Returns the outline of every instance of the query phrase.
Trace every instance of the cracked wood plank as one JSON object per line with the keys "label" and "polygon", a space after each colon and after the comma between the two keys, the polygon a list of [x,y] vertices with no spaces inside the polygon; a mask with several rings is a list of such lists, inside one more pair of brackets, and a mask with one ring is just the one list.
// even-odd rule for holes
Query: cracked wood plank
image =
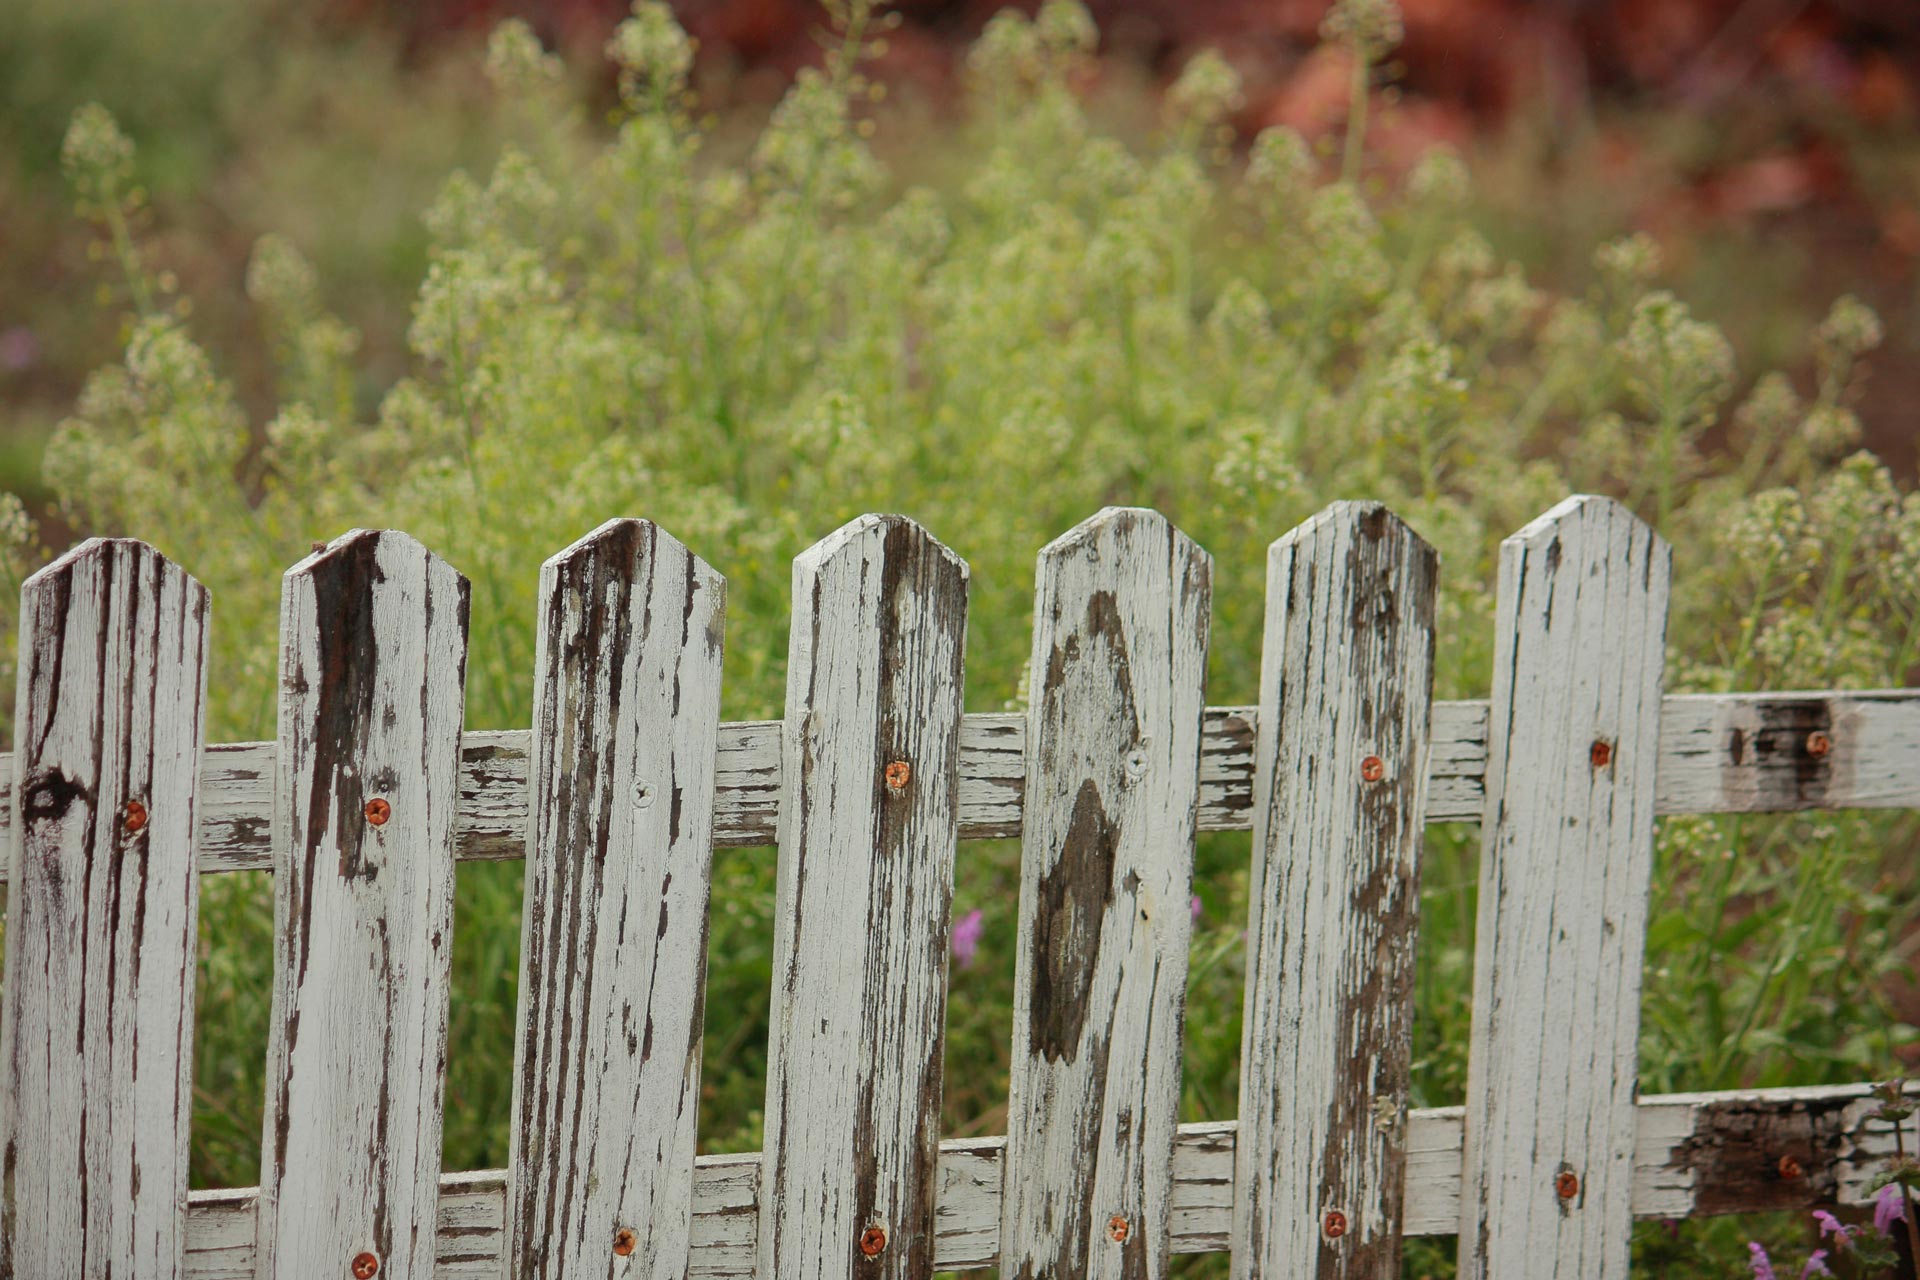
{"label": "cracked wood plank", "polygon": [[198,884],[193,843],[207,671],[208,594],[202,586],[145,543],[92,538],[33,575],[22,588],[16,730],[22,767],[17,804],[28,817],[9,841],[12,874],[5,933],[4,1013],[0,1017],[0,1149],[4,1149],[4,1181],[0,1188],[0,1275],[62,1280],[125,1277],[168,1279],[184,1273]]}
{"label": "cracked wood plank", "polygon": [[[1871,1202],[1870,1182],[1895,1150],[1889,1126],[1871,1117],[1878,1105],[1868,1084],[1648,1097],[1637,1105],[1632,1212],[1637,1219],[1666,1219],[1741,1212],[1717,1187],[1753,1188],[1760,1208],[1801,1211],[1837,1202],[1857,1206]],[[938,1268],[955,1270],[994,1266],[998,1247],[1004,1138],[947,1140],[940,1145],[935,1257]],[[755,1273],[761,1155],[755,1152],[701,1156],[695,1164],[692,1277],[751,1280]],[[1229,1246],[1237,1125],[1228,1121],[1180,1125],[1175,1151],[1172,1228],[1175,1254],[1221,1252]],[[437,1280],[497,1280],[503,1260],[505,1172],[496,1170],[443,1175],[440,1188]],[[1459,1225],[1463,1108],[1413,1110],[1408,1119],[1405,1230],[1411,1236],[1452,1235]],[[254,1280],[254,1188],[191,1192],[187,1274],[197,1280]],[[1798,1178],[1780,1176],[1782,1156],[1791,1156],[1803,1169]]]}
{"label": "cracked wood plank", "polygon": [[[1759,812],[1920,807],[1920,689],[1672,695],[1665,698],[1656,811],[1661,814]],[[203,755],[199,843],[200,871],[271,870],[269,834],[275,749],[272,743],[209,744]],[[514,860],[524,855],[528,801],[528,730],[475,731],[465,735],[456,841],[462,860]],[[959,784],[960,839],[1017,838],[1020,833],[1025,761],[1023,716],[975,712],[962,720]],[[771,845],[776,837],[781,777],[779,721],[722,723],[718,743],[715,843],[727,847]],[[1474,700],[1434,703],[1425,817],[1428,822],[1478,822],[1484,810],[1487,702]],[[1254,706],[1209,707],[1203,720],[1199,830],[1250,830],[1253,816],[1253,750],[1258,718]],[[12,757],[0,752],[0,833],[11,828]],[[1811,727],[1831,725],[1824,755],[1807,750]]]}
{"label": "cracked wood plank", "polygon": [[1671,549],[1625,507],[1609,498],[1577,497],[1563,502],[1502,543],[1467,1102],[1466,1190],[1460,1209],[1460,1265],[1462,1277],[1594,1280],[1625,1276],[1629,1254],[1641,976],[1651,867]]}
{"label": "cracked wood plank", "polygon": [[356,530],[288,570],[283,584],[279,765],[274,816],[276,947],[257,1245],[259,1273],[346,1274],[359,1254],[373,1254],[381,1280],[425,1280],[434,1265],[433,1209],[440,1163],[453,893],[453,836],[467,646],[469,587],[464,578],[405,533]]}
{"label": "cracked wood plank", "polygon": [[1399,1277],[1419,880],[1433,667],[1437,555],[1383,505],[1341,501],[1274,543],[1269,553],[1245,1006],[1242,1046],[1232,1273],[1244,1280],[1277,1275],[1386,1279]]}
{"label": "cracked wood plank", "polygon": [[1168,1272],[1174,1137],[1178,1112],[1206,657],[1210,622],[1211,560],[1156,511],[1109,507],[1044,548],[1038,561],[1028,736],[1034,755],[1026,780],[1001,1273],[1022,1280],[1058,1275],[1145,1280]]}
{"label": "cracked wood plank", "polygon": [[536,729],[525,902],[507,1208],[509,1277],[558,1277],[590,1273],[677,1280],[686,1272],[691,1221],[725,589],[722,577],[649,521],[616,519],[542,565],[533,718]]}
{"label": "cracked wood plank", "polygon": [[781,824],[758,1252],[761,1275],[793,1280],[850,1275],[881,1280],[926,1280],[935,1268],[934,1207],[962,698],[967,576],[966,564],[910,519],[864,515],[795,559],[783,773],[789,790]]}

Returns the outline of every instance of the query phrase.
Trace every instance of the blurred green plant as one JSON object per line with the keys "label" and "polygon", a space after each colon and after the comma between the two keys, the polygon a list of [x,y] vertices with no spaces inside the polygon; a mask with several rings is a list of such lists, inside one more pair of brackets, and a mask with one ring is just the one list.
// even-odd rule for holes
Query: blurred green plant
{"label": "blurred green plant", "polygon": [[[1034,556],[1045,541],[1107,502],[1157,506],[1213,551],[1218,569],[1210,699],[1250,701],[1257,686],[1265,544],[1331,498],[1378,497],[1398,510],[1444,554],[1437,696],[1484,695],[1492,637],[1492,572],[1499,539],[1572,490],[1613,492],[1655,521],[1677,549],[1670,688],[1708,690],[1901,684],[1913,672],[1920,615],[1920,500],[1853,447],[1860,360],[1880,338],[1871,312],[1844,298],[1812,337],[1820,373],[1809,400],[1768,374],[1740,401],[1728,342],[1655,283],[1659,255],[1644,237],[1603,245],[1583,296],[1549,297],[1470,228],[1466,167],[1438,150],[1396,184],[1369,170],[1360,101],[1339,175],[1328,180],[1300,136],[1270,128],[1238,163],[1221,144],[1237,86],[1225,61],[1203,55],[1173,87],[1161,136],[1135,145],[1098,134],[1076,93],[1098,35],[1076,0],[995,16],[967,61],[970,94],[948,185],[902,185],[874,153],[883,95],[861,68],[892,22],[863,0],[838,5],[823,67],[801,73],[748,155],[710,158],[688,82],[692,46],[663,4],[642,0],[611,41],[622,111],[609,139],[571,109],[554,65],[523,26],[502,27],[486,59],[519,136],[483,179],[456,174],[427,214],[432,245],[409,331],[414,364],[365,419],[355,406],[355,335],[321,304],[316,272],[288,237],[262,240],[246,277],[278,359],[280,409],[259,433],[182,318],[149,302],[157,285],[137,242],[114,254],[139,318],[122,361],[97,372],[46,454],[46,473],[74,527],[147,537],[212,587],[217,608],[211,733],[221,740],[271,735],[278,575],[316,540],[355,524],[406,527],[474,581],[468,722],[478,729],[527,723],[538,562],[611,514],[653,517],[729,576],[728,714],[779,714],[790,557],[860,511],[908,510],[971,561],[970,705],[1020,706]],[[1662,825],[1641,1055],[1648,1090],[1860,1079],[1914,1037],[1885,1006],[1913,911],[1892,853],[1916,831],[1910,815],[1671,819]],[[200,1181],[240,1185],[256,1171],[272,911],[263,876],[206,880],[195,1155]],[[495,1165],[505,1157],[520,871],[475,864],[460,870],[446,1167]],[[757,1145],[773,902],[769,853],[722,850],[716,859],[702,1136],[708,1150]],[[1017,850],[969,845],[958,872],[959,909],[983,911],[976,964],[955,973],[948,1055],[948,1129],[994,1130],[1004,1094]],[[1464,1086],[1478,841],[1472,830],[1434,828],[1427,848],[1415,1104],[1457,1102]],[[1189,1016],[1187,1119],[1231,1115],[1236,1091],[1247,843],[1204,839]],[[66,152],[76,193],[109,240],[134,197],[110,117],[76,116]],[[1390,5],[1343,3],[1327,29],[1359,52],[1358,97],[1399,31]],[[6,573],[16,578],[36,554],[18,513],[0,521]],[[1737,448],[1709,451],[1702,441],[1730,412]],[[1420,1274],[1449,1270],[1429,1244],[1413,1256]]]}

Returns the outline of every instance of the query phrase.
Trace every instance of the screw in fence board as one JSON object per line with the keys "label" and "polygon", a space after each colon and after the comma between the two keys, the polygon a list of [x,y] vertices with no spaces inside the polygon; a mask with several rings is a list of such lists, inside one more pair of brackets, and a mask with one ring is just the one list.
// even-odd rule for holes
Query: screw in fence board
{"label": "screw in fence board", "polygon": [[1233,1230],[1233,1275],[1387,1279],[1400,1276],[1413,989],[1433,670],[1437,554],[1384,506],[1340,501],[1274,543],[1269,550],[1265,644],[1254,778],[1255,809]]}
{"label": "screw in fence board", "polygon": [[[863,516],[796,558],[783,760],[786,789],[780,827],[774,970],[758,1249],[760,1275],[792,1280],[839,1276],[926,1280],[935,1266],[934,1205],[956,811],[967,579],[966,565],[913,521],[897,516]],[[911,765],[909,785],[889,788],[885,769],[898,760]],[[885,1233],[885,1247],[870,1255],[860,1247],[873,1226]]]}
{"label": "screw in fence board", "polygon": [[[429,1280],[434,1264],[434,1220],[440,1164],[453,884],[453,846],[464,698],[470,588],[463,577],[404,532],[357,530],[291,568],[283,580],[280,700],[274,819],[276,949],[257,1236],[260,1275],[343,1275],[362,1252],[377,1257],[381,1280]],[[366,806],[375,798],[388,802],[385,823],[371,823]]]}
{"label": "screw in fence board", "polygon": [[507,1215],[510,1278],[607,1274],[609,1258],[625,1259],[619,1274],[679,1280],[688,1269],[725,593],[725,579],[649,521],[626,519],[607,523],[542,566],[534,699],[529,829]]}
{"label": "screw in fence board", "polygon": [[1207,554],[1156,511],[1109,507],[1046,546],[1037,573],[1013,1039],[1000,1261],[1003,1276],[1159,1277],[1167,1270],[1174,1139],[1178,1112],[1206,657],[1210,622],[1211,562]]}
{"label": "screw in fence board", "polygon": [[168,1279],[184,1274],[197,902],[194,836],[207,669],[208,593],[151,547],[134,541],[93,539],[33,575],[22,588],[16,718],[17,804],[5,938],[4,1012],[0,1014],[0,1138],[6,1176],[0,1190],[0,1275],[56,1280],[128,1277]]}
{"label": "screw in fence board", "polygon": [[[1631,1220],[1640,984],[1651,868],[1671,552],[1643,522],[1610,498],[1582,497],[1565,501],[1502,543],[1477,939],[1460,1240],[1462,1277],[1598,1280],[1626,1275]],[[1577,1193],[1563,1197],[1564,1173],[1577,1179]]]}

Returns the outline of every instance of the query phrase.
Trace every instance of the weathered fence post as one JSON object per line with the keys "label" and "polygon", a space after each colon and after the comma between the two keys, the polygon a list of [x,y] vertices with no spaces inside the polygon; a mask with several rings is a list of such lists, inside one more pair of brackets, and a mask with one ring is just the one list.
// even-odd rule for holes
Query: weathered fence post
{"label": "weathered fence post", "polygon": [[680,1280],[687,1271],[692,1205],[725,583],[712,569],[648,521],[617,519],[542,566],[533,719],[529,830],[507,1216],[509,1278],[614,1274]]}
{"label": "weathered fence post", "polygon": [[1211,597],[1211,560],[1156,511],[1108,508],[1047,546],[1039,556],[1028,732],[1019,933],[1007,1145],[1003,1174],[1001,1269],[1003,1276],[1159,1277],[1168,1267],[1174,1137],[1178,1111],[1205,676]]}
{"label": "weathered fence post", "polygon": [[866,515],[796,558],[783,759],[784,780],[758,1255],[760,1275],[790,1280],[856,1275],[880,1280],[924,1280],[934,1271],[934,1207],[963,683],[967,566],[910,519]]}
{"label": "weathered fence post", "polygon": [[1580,496],[1561,503],[1502,543],[1487,775],[1459,1250],[1462,1276],[1498,1280],[1605,1280],[1626,1275],[1630,1241],[1641,976],[1651,864],[1671,553],[1669,547],[1619,502]]}
{"label": "weathered fence post", "polygon": [[276,959],[256,1259],[260,1275],[430,1280],[434,1265],[453,901],[453,842],[463,715],[469,592],[465,579],[403,532],[354,531],[287,571],[283,586],[280,721],[274,815]]}
{"label": "weathered fence post", "polygon": [[0,1186],[0,1275],[28,1280],[169,1279],[184,1274],[198,882],[195,866],[196,800],[207,666],[208,596],[203,587],[149,546],[133,541],[94,539],[29,578],[22,591],[15,763],[3,1016],[0,1026],[0,1142],[4,1147],[4,1182]]}
{"label": "weathered fence post", "polygon": [[1267,611],[1254,780],[1255,806],[1233,1237],[1235,1277],[1398,1278],[1400,1262],[1420,853],[1424,830],[1438,557],[1382,505],[1338,502],[1273,544],[1268,559]]}

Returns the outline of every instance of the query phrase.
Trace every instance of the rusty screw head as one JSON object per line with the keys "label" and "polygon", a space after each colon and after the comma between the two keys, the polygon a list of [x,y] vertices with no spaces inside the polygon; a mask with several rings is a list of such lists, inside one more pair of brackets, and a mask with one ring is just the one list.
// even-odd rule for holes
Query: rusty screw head
{"label": "rusty screw head", "polygon": [[1571,1200],[1578,1195],[1580,1188],[1580,1182],[1578,1177],[1572,1170],[1564,1170],[1557,1175],[1554,1184],[1556,1193],[1562,1200]]}
{"label": "rusty screw head", "polygon": [[1807,735],[1805,743],[1805,750],[1808,755],[1816,758],[1826,756],[1832,750],[1832,740],[1828,733],[1820,731],[1815,731]]}
{"label": "rusty screw head", "polygon": [[1323,1221],[1323,1233],[1329,1239],[1337,1239],[1345,1235],[1348,1229],[1348,1223],[1346,1215],[1338,1210],[1330,1210],[1325,1215]]}
{"label": "rusty screw head", "polygon": [[138,833],[147,825],[149,814],[143,803],[137,800],[129,800],[123,808],[122,820],[124,829],[129,833]]}
{"label": "rusty screw head", "polygon": [[1590,748],[1590,762],[1594,769],[1606,769],[1611,764],[1613,753],[1613,744],[1605,738],[1596,738]]}
{"label": "rusty screw head", "polygon": [[1791,1155],[1782,1155],[1777,1164],[1777,1170],[1781,1179],[1789,1181],[1797,1180],[1803,1176],[1804,1170],[1799,1161]]}
{"label": "rusty screw head", "polygon": [[883,1227],[876,1224],[865,1228],[859,1239],[859,1249],[866,1258],[874,1258],[885,1250],[888,1240],[887,1233]]}
{"label": "rusty screw head", "polygon": [[911,777],[911,767],[905,760],[896,760],[887,764],[884,773],[886,785],[890,790],[899,791],[906,787]]}
{"label": "rusty screw head", "polygon": [[391,815],[391,806],[387,800],[376,797],[366,803],[364,811],[367,821],[374,826],[384,825],[389,819]]}
{"label": "rusty screw head", "polygon": [[612,1249],[615,1256],[626,1257],[634,1253],[637,1243],[636,1233],[630,1228],[622,1227],[615,1232]]}
{"label": "rusty screw head", "polygon": [[380,1264],[377,1256],[369,1250],[355,1256],[350,1267],[351,1274],[357,1280],[370,1280],[378,1273]]}
{"label": "rusty screw head", "polygon": [[1130,1233],[1130,1223],[1125,1216],[1115,1215],[1109,1219],[1108,1228],[1108,1233],[1111,1239],[1118,1243],[1123,1243],[1128,1237]]}
{"label": "rusty screw head", "polygon": [[1364,780],[1370,782],[1380,781],[1384,774],[1384,764],[1378,756],[1368,755],[1361,761],[1361,774]]}

